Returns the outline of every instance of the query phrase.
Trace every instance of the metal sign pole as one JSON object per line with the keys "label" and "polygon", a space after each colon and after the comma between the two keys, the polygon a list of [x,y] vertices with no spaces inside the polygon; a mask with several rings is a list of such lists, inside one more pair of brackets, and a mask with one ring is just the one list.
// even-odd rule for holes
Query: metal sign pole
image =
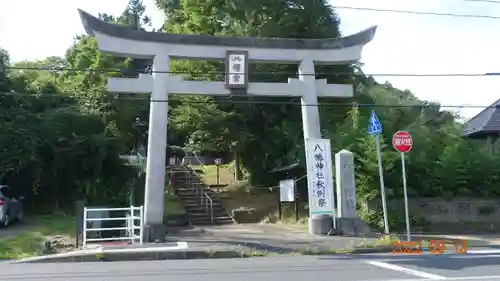
{"label": "metal sign pole", "polygon": [[220,180],[220,166],[218,165],[216,165],[216,170],[217,178],[216,182],[217,186],[217,192],[219,192]]}
{"label": "metal sign pole", "polygon": [[405,208],[406,224],[407,237],[407,241],[411,241],[410,227],[409,212],[408,204],[407,187],[406,176],[405,161],[405,157],[403,152],[400,152],[401,156],[402,172],[403,181],[404,197]]}
{"label": "metal sign pole", "polygon": [[380,139],[380,135],[376,135],[376,146],[378,162],[379,174],[381,192],[382,202],[384,221],[384,226],[385,234],[389,234],[389,228],[388,219],[387,208],[385,190],[383,174],[382,162],[381,151]]}

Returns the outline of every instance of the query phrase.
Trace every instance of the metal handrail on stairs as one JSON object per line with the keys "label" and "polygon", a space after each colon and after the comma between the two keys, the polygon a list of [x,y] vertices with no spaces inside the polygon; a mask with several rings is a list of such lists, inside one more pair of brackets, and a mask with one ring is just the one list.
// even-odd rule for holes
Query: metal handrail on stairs
{"label": "metal handrail on stairs", "polygon": [[210,204],[210,220],[213,225],[214,221],[213,206],[213,202],[209,195],[205,192],[203,192],[205,196],[206,199],[205,204],[205,213],[207,214],[209,209],[208,208],[208,204]]}
{"label": "metal handrail on stairs", "polygon": [[[210,219],[211,223],[214,223],[213,205],[213,201],[210,197],[203,189],[203,185],[198,185],[197,192],[201,193],[200,194],[200,204],[204,205],[206,215],[210,210]],[[200,175],[195,171],[191,169],[192,174],[200,179],[201,179]]]}
{"label": "metal handrail on stairs", "polygon": [[[204,205],[205,209],[205,213],[208,214],[210,211],[210,220],[213,225],[214,221],[213,202],[213,201],[211,197],[203,190],[203,185],[199,185],[197,189],[196,190],[197,194],[199,191],[200,197],[200,204]],[[201,179],[201,177],[195,170],[191,169],[189,170],[199,179]],[[201,165],[203,167],[205,166],[195,153],[192,153]],[[191,185],[191,181],[189,178],[190,183]],[[194,185],[193,183],[193,186],[195,189]]]}

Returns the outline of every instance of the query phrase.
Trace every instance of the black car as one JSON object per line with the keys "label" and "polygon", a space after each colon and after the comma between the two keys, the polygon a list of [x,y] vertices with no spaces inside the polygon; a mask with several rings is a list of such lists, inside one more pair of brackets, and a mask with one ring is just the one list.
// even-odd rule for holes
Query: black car
{"label": "black car", "polygon": [[7,227],[11,222],[16,221],[22,221],[23,217],[23,203],[24,197],[17,194],[14,189],[6,185],[0,185],[0,227]]}

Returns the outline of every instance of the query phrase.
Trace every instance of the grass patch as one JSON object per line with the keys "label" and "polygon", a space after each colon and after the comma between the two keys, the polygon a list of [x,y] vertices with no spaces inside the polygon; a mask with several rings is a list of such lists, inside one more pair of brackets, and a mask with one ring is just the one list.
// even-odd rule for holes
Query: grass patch
{"label": "grass patch", "polygon": [[221,199],[226,209],[230,212],[237,209],[244,208],[249,208],[256,209],[252,216],[254,221],[260,221],[271,213],[275,213],[277,210],[277,195],[273,192],[266,190],[261,190],[250,192],[249,184],[245,181],[235,182],[222,189],[218,195]]}
{"label": "grass patch", "polygon": [[57,215],[46,215],[40,216],[35,218],[33,223],[35,226],[39,226],[39,231],[42,235],[46,236],[55,235],[64,235],[75,236],[76,232],[76,221],[75,217],[71,216]]}
{"label": "grass patch", "polygon": [[[279,221],[278,217],[278,197],[276,189],[270,190],[266,188],[251,188],[247,181],[233,181],[233,164],[228,165],[222,165],[219,167],[220,185],[228,185],[219,187],[218,195],[227,211],[232,212],[230,211],[242,208],[248,208],[255,209],[252,220],[256,222],[275,223]],[[217,182],[217,165],[205,165],[203,166],[192,166],[193,169],[201,170],[200,176],[203,183],[214,186]],[[280,222],[285,223],[296,224],[294,210],[290,207],[284,205],[282,209],[282,218]],[[303,225],[307,225],[307,219],[300,218],[298,224]],[[218,188],[212,188],[215,192]],[[304,208],[300,205],[299,210]]]}
{"label": "grass patch", "polygon": [[[242,247],[239,246],[232,249],[235,253],[238,253],[238,257],[252,257],[275,256],[295,256],[318,255],[354,254],[357,252],[363,253],[363,250],[368,250],[372,249],[375,251],[379,249],[390,253],[393,247],[393,242],[396,241],[396,237],[387,236],[383,236],[376,240],[366,239],[366,243],[356,244],[353,243],[342,248],[309,247],[290,252],[288,249],[281,249],[281,251],[275,248],[269,249],[262,249]],[[205,258],[212,258],[223,257],[221,252],[210,248],[205,250]]]}
{"label": "grass patch", "polygon": [[0,259],[18,259],[38,255],[43,248],[43,244],[45,239],[45,236],[39,232],[29,232],[17,236],[4,239],[0,241]]}
{"label": "grass patch", "polygon": [[292,225],[302,230],[307,231],[308,227],[308,215],[300,215],[301,210],[305,210],[304,204],[299,205],[299,216],[297,221],[294,207],[290,205],[286,205],[282,206],[281,215],[281,219],[277,210],[274,210],[266,215],[261,221],[261,223],[268,223],[272,224],[272,223]]}
{"label": "grass patch", "polygon": [[300,254],[305,255],[319,255],[338,254],[342,254],[355,253],[356,251],[370,249],[382,248],[383,249],[392,249],[395,241],[398,241],[396,237],[385,235],[375,240],[371,239],[367,239],[357,244],[353,243],[342,249],[338,249],[334,248],[329,249],[311,250],[307,249],[307,250],[300,252]]}
{"label": "grass patch", "polygon": [[[202,166],[191,166],[192,169],[197,170],[201,170],[200,176],[201,176],[203,182],[207,185],[217,185],[217,165],[204,165]],[[234,167],[231,163],[226,165],[219,165],[219,185],[228,185],[234,181],[233,171]]]}
{"label": "grass patch", "polygon": [[[253,192],[250,192],[251,188],[247,181],[234,181],[234,177],[233,173],[234,167],[233,163],[225,165],[219,165],[219,189],[218,196],[222,201],[225,208],[230,212],[237,209],[244,208],[250,208],[255,209],[254,217],[255,215],[255,221],[260,221],[273,214],[277,213],[277,197],[276,190],[270,191],[267,189],[260,188],[256,191],[255,187]],[[217,165],[206,165],[194,166],[194,165],[190,167],[196,170],[200,170],[200,175],[202,182],[209,186],[217,186]],[[216,187],[211,188],[216,191]],[[283,214],[287,213],[286,210]]]}
{"label": "grass patch", "polygon": [[58,235],[65,235],[74,236],[76,231],[76,222],[74,217],[58,215],[48,215],[33,218],[25,222],[31,225],[26,231],[18,235],[0,239],[0,259],[18,259],[38,255],[43,249],[45,240],[47,236]]}

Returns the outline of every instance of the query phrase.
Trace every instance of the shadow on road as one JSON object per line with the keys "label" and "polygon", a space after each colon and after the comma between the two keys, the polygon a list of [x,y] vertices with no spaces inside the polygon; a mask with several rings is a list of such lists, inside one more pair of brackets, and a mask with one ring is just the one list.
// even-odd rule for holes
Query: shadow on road
{"label": "shadow on road", "polygon": [[368,242],[375,241],[375,239],[352,237],[332,236],[318,237],[301,235],[301,233],[287,232],[280,228],[271,228],[253,224],[238,227],[212,227],[210,231],[202,229],[172,232],[167,237],[167,241],[184,241],[189,243],[190,247],[211,248],[238,248],[263,252],[287,254],[302,253],[314,253],[348,249]]}

